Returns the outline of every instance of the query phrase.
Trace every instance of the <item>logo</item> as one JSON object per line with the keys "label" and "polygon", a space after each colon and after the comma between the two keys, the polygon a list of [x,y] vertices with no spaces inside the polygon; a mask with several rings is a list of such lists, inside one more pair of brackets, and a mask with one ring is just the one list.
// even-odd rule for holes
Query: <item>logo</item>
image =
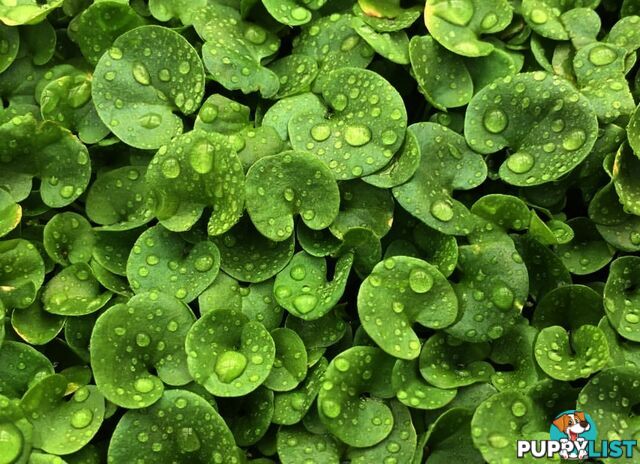
{"label": "logo", "polygon": [[636,440],[603,440],[598,443],[597,436],[598,432],[596,424],[588,413],[578,410],[567,410],[556,416],[550,427],[550,440],[518,440],[517,445],[517,457],[522,458],[529,455],[535,458],[552,458],[556,456],[566,460],[575,460],[579,461],[591,458],[632,458]]}

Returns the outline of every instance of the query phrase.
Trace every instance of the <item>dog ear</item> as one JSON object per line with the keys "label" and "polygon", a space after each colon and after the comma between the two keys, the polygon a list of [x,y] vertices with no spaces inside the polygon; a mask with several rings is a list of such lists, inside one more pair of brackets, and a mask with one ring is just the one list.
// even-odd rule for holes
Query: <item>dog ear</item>
{"label": "dog ear", "polygon": [[555,425],[561,432],[565,433],[566,430],[568,426],[569,416],[566,414],[557,418],[553,421],[553,425]]}
{"label": "dog ear", "polygon": [[575,415],[581,422],[586,421],[585,413],[580,411],[575,411]]}

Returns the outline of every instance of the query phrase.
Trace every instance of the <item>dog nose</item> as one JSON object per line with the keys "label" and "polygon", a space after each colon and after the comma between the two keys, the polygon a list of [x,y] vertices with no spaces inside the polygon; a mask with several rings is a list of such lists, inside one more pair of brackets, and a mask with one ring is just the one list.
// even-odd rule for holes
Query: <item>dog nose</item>
{"label": "dog nose", "polygon": [[586,421],[581,421],[580,424],[583,428],[585,428],[589,426],[589,423]]}

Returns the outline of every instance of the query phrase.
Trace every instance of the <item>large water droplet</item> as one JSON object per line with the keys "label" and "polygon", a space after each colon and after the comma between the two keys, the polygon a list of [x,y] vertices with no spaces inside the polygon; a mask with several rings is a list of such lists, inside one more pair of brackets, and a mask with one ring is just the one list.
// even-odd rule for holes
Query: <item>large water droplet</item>
{"label": "large water droplet", "polygon": [[194,264],[194,266],[198,272],[206,272],[210,270],[213,266],[214,260],[212,256],[207,254],[197,258]]}
{"label": "large water droplet", "polygon": [[615,61],[617,57],[617,53],[611,48],[605,45],[598,45],[591,49],[589,53],[589,61],[593,64],[597,66],[604,66],[610,64]]}
{"label": "large water droplet", "polygon": [[341,412],[341,408],[339,404],[332,400],[324,400],[321,405],[322,411],[327,417],[331,418],[335,418],[339,416]]}
{"label": "large water droplet", "polygon": [[586,134],[582,129],[577,129],[570,133],[564,140],[562,145],[565,149],[569,151],[573,151],[577,150],[583,146],[586,141]]}
{"label": "large water droplet", "polygon": [[301,314],[305,314],[310,312],[316,307],[318,300],[315,295],[300,295],[294,299],[293,303],[295,307]]}
{"label": "large water droplet", "polygon": [[247,359],[242,353],[235,351],[226,351],[217,358],[215,366],[215,372],[219,378],[224,383],[230,383],[241,375],[244,371],[247,365]]}
{"label": "large water droplet", "polygon": [[81,409],[77,410],[72,414],[70,422],[72,426],[77,429],[81,429],[87,427],[92,421],[93,417],[93,413],[90,409],[86,408]]}
{"label": "large water droplet", "polygon": [[176,438],[177,443],[180,450],[186,453],[191,453],[196,451],[200,449],[201,445],[200,439],[194,430],[190,427],[183,427],[178,430]]}
{"label": "large water droplet", "polygon": [[345,130],[344,135],[345,141],[350,145],[356,147],[364,145],[368,143],[371,139],[371,132],[369,128],[365,126],[361,125],[349,125]]}
{"label": "large water droplet", "polygon": [[503,435],[496,433],[491,433],[488,437],[489,444],[494,448],[498,448],[498,449],[507,447],[512,442]]}
{"label": "large water droplet", "polygon": [[266,39],[266,32],[261,28],[254,26],[248,26],[244,33],[244,37],[250,42],[257,45],[264,43]]}
{"label": "large water droplet", "polygon": [[506,162],[508,169],[517,174],[522,174],[527,172],[531,170],[535,162],[535,160],[533,156],[526,152],[516,152],[508,158]]}
{"label": "large water droplet", "polygon": [[545,23],[548,21],[548,17],[547,13],[543,10],[536,8],[535,8],[531,10],[530,15],[530,20],[535,24],[536,24],[540,25]]}
{"label": "large water droplet", "polygon": [[195,146],[192,151],[190,157],[190,164],[195,171],[200,174],[207,174],[212,170],[214,158],[213,151],[214,153],[214,147],[207,141],[202,141]]}
{"label": "large water droplet", "polygon": [[159,114],[155,113],[148,113],[138,118],[138,121],[141,126],[147,129],[153,129],[159,127],[162,122],[162,118]]}
{"label": "large water droplet", "polygon": [[321,142],[327,139],[331,134],[331,129],[329,125],[324,123],[315,125],[316,126],[312,127],[310,133],[312,138],[318,142]]}
{"label": "large water droplet", "polygon": [[443,222],[447,222],[453,219],[454,213],[452,206],[445,200],[436,200],[431,206],[430,211],[433,217]]}
{"label": "large water droplet", "polygon": [[409,278],[409,285],[412,291],[422,294],[428,292],[432,287],[434,282],[432,277],[426,270],[415,268],[410,271]]}
{"label": "large water droplet", "polygon": [[152,379],[150,378],[141,378],[137,380],[136,380],[134,384],[134,389],[139,392],[142,393],[148,393],[154,389],[154,383]]}
{"label": "large water droplet", "polygon": [[150,85],[150,77],[149,73],[147,69],[143,63],[138,62],[133,65],[132,69],[132,73],[135,80],[139,83],[143,85]]}
{"label": "large water droplet", "polygon": [[297,21],[305,21],[311,18],[311,13],[306,9],[302,7],[297,7],[293,9],[292,9],[290,14],[293,19]]}
{"label": "large water droplet", "polygon": [[172,157],[169,157],[162,162],[161,169],[164,176],[169,179],[174,179],[179,176],[181,171],[179,163],[177,159]]}
{"label": "large water droplet", "polygon": [[495,306],[504,311],[508,310],[512,308],[514,299],[514,295],[512,291],[508,287],[504,286],[499,286],[492,289],[491,300]]}
{"label": "large water droplet", "polygon": [[500,133],[504,131],[508,124],[508,117],[502,110],[498,109],[492,109],[485,112],[483,122],[486,129],[490,132],[494,134]]}

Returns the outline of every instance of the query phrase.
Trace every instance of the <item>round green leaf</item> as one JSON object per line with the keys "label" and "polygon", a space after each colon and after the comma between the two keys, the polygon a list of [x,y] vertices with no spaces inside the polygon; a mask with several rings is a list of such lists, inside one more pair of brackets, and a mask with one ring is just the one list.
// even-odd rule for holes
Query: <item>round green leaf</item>
{"label": "round green leaf", "polygon": [[0,268],[0,298],[6,309],[21,308],[26,308],[32,304],[38,291],[43,284],[45,272],[43,259],[36,248],[31,242],[21,239],[0,241],[0,260],[3,264]]}
{"label": "round green leaf", "polygon": [[470,432],[471,411],[463,408],[452,408],[442,413],[429,428],[425,437],[425,446],[429,451],[428,460],[429,464],[445,464],[453,461],[460,460],[466,464],[484,464],[484,460],[479,452],[475,447]]}
{"label": "round green leaf", "polygon": [[213,210],[207,226],[209,235],[219,235],[230,229],[240,218],[244,204],[244,176],[241,163],[226,137],[219,134],[200,131],[193,131],[174,138],[169,144],[160,148],[150,163],[145,177],[147,183],[157,199],[156,214],[166,228],[175,231],[184,231],[190,229],[201,216],[205,207],[209,207]]}
{"label": "round green leaf", "polygon": [[581,217],[571,219],[567,223],[575,232],[574,239],[569,243],[558,246],[557,252],[563,263],[572,274],[581,275],[589,274],[597,271],[607,265],[611,260],[615,252],[601,237],[593,222],[587,218]]}
{"label": "round green leaf", "polygon": [[200,109],[194,125],[194,129],[200,129],[209,132],[218,132],[222,134],[229,135],[237,133],[244,129],[252,126],[250,120],[250,108],[226,97],[219,94],[214,94],[209,96],[203,104]]}
{"label": "round green leaf", "polygon": [[409,131],[417,137],[422,155],[418,169],[412,178],[404,184],[393,188],[393,195],[404,209],[430,227],[446,234],[466,235],[474,228],[475,220],[464,204],[451,197],[454,190],[467,190],[478,186],[486,179],[487,167],[482,157],[469,149],[463,137],[455,132],[441,125],[432,123],[418,123],[410,126]]}
{"label": "round green leaf", "polygon": [[273,241],[260,234],[246,217],[226,233],[212,240],[217,244],[222,259],[221,266],[224,271],[236,279],[245,282],[262,282],[274,276],[285,267],[293,255],[295,247],[294,235],[282,241]]}
{"label": "round green leaf", "polygon": [[437,387],[447,389],[460,387],[483,381],[488,381],[494,372],[493,366],[484,360],[489,356],[491,346],[487,343],[472,343],[464,342],[446,334],[439,332],[430,337],[424,344],[420,356],[420,371],[423,377],[431,384]]}
{"label": "round green leaf", "polygon": [[604,304],[607,316],[611,324],[622,337],[636,342],[640,341],[640,312],[636,303],[639,297],[635,288],[640,279],[640,258],[635,256],[625,256],[617,259],[611,264],[604,292]]}
{"label": "round green leaf", "polygon": [[84,217],[79,214],[71,212],[62,212],[54,216],[49,220],[44,228],[43,237],[44,248],[51,259],[64,266],[68,266],[69,264],[86,263],[91,259],[95,240],[91,225]]}
{"label": "round green leaf", "polygon": [[424,13],[425,24],[432,36],[445,47],[459,55],[474,57],[488,55],[494,50],[494,45],[490,42],[481,39],[482,34],[492,34],[503,30],[512,22],[513,8],[507,0],[461,0],[453,2],[449,0],[427,0]]}
{"label": "round green leaf", "polygon": [[278,431],[277,438],[277,446],[278,456],[282,464],[297,464],[305,462],[320,462],[324,464],[340,464],[340,450],[339,443],[329,434],[319,435],[306,430],[302,425],[280,427]]}
{"label": "round green leaf", "polygon": [[270,332],[274,341],[276,350],[273,367],[269,375],[264,382],[264,386],[274,391],[289,391],[294,389],[307,376],[307,352],[303,341],[295,331],[287,328],[278,328]]}
{"label": "round green leaf", "polygon": [[[474,89],[471,76],[462,58],[444,48],[430,36],[413,36],[409,45],[409,51],[412,69],[421,90],[425,97],[435,108],[443,110],[450,108],[454,108],[466,105],[472,98]],[[432,66],[434,62],[438,62],[438,66]]]}
{"label": "round green leaf", "polygon": [[327,264],[325,258],[314,257],[303,251],[294,256],[287,266],[276,276],[274,287],[274,294],[278,304],[295,316],[302,319],[309,320],[317,319],[328,313],[338,302],[344,292],[349,274],[353,261],[353,253],[345,254],[336,262],[332,281],[327,281]]}
{"label": "round green leaf", "polygon": [[524,319],[508,331],[505,336],[493,342],[490,358],[493,363],[498,364],[497,370],[491,377],[492,384],[500,391],[515,390],[524,391],[531,385],[543,377],[538,368],[535,360],[533,347],[538,330],[528,325]]}
{"label": "round green leaf", "polygon": [[361,177],[372,173],[387,165],[404,140],[407,118],[406,110],[400,94],[391,84],[375,72],[351,67],[338,69],[327,76],[326,82],[322,89],[322,96],[331,113],[329,119],[324,113],[312,113],[296,115],[289,123],[289,134],[294,150],[309,151],[323,161],[331,170],[337,179],[343,180]]}
{"label": "round green leaf", "polygon": [[184,390],[170,390],[163,393],[157,402],[146,410],[128,411],[119,422],[115,429],[110,442],[108,456],[110,462],[168,462],[177,460],[201,464],[214,462],[236,464],[241,463],[239,451],[235,445],[234,438],[224,420],[206,400],[194,393]]}
{"label": "round green leaf", "polygon": [[3,45],[0,49],[0,73],[6,70],[13,62],[17,56],[20,43],[20,36],[18,32],[18,28],[7,26],[3,24],[0,24],[0,37]]}
{"label": "round green leaf", "polygon": [[68,382],[64,376],[56,374],[44,378],[30,388],[25,394],[21,401],[21,407],[34,426],[33,445],[49,453],[62,454],[69,454],[77,451],[87,444],[98,431],[104,418],[105,406],[104,398],[95,386],[83,386],[75,392],[68,402],[64,398]]}
{"label": "round green leaf", "polygon": [[245,447],[254,445],[264,437],[268,430],[272,419],[274,408],[274,391],[261,387],[245,396],[237,398],[225,398],[225,400],[220,402],[221,413],[233,434],[237,445]]}
{"label": "round green leaf", "polygon": [[264,28],[255,24],[243,21],[239,12],[232,8],[212,2],[197,12],[194,18],[194,25],[198,33],[205,42],[202,51],[205,66],[215,80],[229,90],[240,90],[245,93],[259,91],[264,98],[270,98],[279,90],[279,80],[275,73],[262,65],[262,60],[274,54],[279,49],[280,41],[276,35]]}
{"label": "round green leaf", "polygon": [[391,62],[403,65],[409,64],[409,40],[405,31],[401,31],[387,32],[379,33],[372,27],[359,17],[354,17],[351,21],[351,25],[361,38],[365,40],[377,53]]}
{"label": "round green leaf", "polygon": [[128,231],[95,231],[95,242],[93,252],[93,258],[102,266],[113,273],[122,276],[126,276],[126,266],[128,257],[131,249],[141,233],[140,228]]}
{"label": "round green leaf", "polygon": [[215,244],[207,240],[201,241],[193,245],[185,241],[179,234],[168,231],[160,225],[156,225],[144,232],[138,239],[133,247],[127,263],[127,277],[133,290],[137,293],[155,290],[172,295],[186,303],[191,302],[213,282],[219,271],[220,263],[220,254]]}
{"label": "round green leaf", "polygon": [[278,101],[267,110],[262,121],[263,125],[273,127],[283,141],[288,140],[289,136],[288,127],[289,121],[298,114],[314,113],[321,113],[325,111],[324,105],[319,97],[311,93],[304,93],[302,94],[284,98]]}
{"label": "round green leaf", "polygon": [[391,188],[402,184],[409,180],[415,173],[418,168],[420,160],[420,148],[416,137],[411,131],[407,131],[404,143],[400,149],[388,164],[381,170],[367,176],[363,177],[363,181],[380,188]]}
{"label": "round green leaf", "polygon": [[522,259],[510,241],[490,241],[478,244],[463,246],[459,248],[460,255],[458,265],[461,275],[459,283],[454,285],[460,304],[461,319],[445,330],[450,334],[462,340],[470,342],[486,341],[500,338],[518,319],[528,295],[528,273]]}
{"label": "round green leaf", "polygon": [[317,230],[327,228],[337,217],[340,199],[338,187],[330,171],[323,163],[306,152],[287,151],[280,154],[263,158],[256,162],[247,172],[246,193],[247,210],[258,231],[266,237],[275,241],[285,240],[293,234],[293,219],[295,215],[300,214],[305,224],[312,229]]}
{"label": "round green leaf", "polygon": [[43,345],[48,343],[56,337],[62,329],[65,323],[65,318],[45,312],[40,302],[36,300],[29,308],[14,310],[11,317],[11,323],[14,330],[23,340],[32,345]]}
{"label": "round green leaf", "polygon": [[32,0],[20,0],[18,1],[5,1],[0,6],[0,21],[9,26],[13,26],[29,24],[35,24],[41,22],[49,13],[63,4],[63,0],[48,0],[44,1]]}
{"label": "round green leaf", "polygon": [[0,348],[0,394],[12,398],[21,398],[31,385],[37,381],[54,373],[54,369],[49,359],[34,348],[26,344],[8,340],[3,342]]}
{"label": "round green leaf", "polygon": [[[376,348],[364,346],[355,346],[342,352],[331,361],[324,376],[324,380],[318,396],[318,411],[322,422],[333,435],[350,446],[362,448],[372,446],[382,441],[391,433],[394,423],[392,411],[387,404],[378,398],[379,395],[386,396],[386,387],[383,379],[388,379],[393,365],[393,359]],[[371,396],[363,396],[366,392]]]}
{"label": "round green leaf", "polygon": [[279,99],[310,91],[311,85],[318,73],[318,66],[315,58],[301,54],[291,54],[271,63],[268,68],[275,73],[278,77],[280,84],[279,90],[272,98]]}
{"label": "round green leaf", "polygon": [[108,302],[112,295],[110,292],[102,292],[99,284],[93,275],[91,268],[85,263],[77,263],[63,269],[48,281],[42,294],[42,302],[45,311],[62,316],[80,316],[92,313],[100,309]]}
{"label": "round green leaf", "polygon": [[458,314],[458,302],[452,287],[443,275],[435,267],[424,261],[411,257],[400,256],[388,258],[377,265],[361,285],[358,294],[358,313],[363,326],[369,336],[386,352],[393,356],[403,359],[415,359],[420,355],[421,342],[411,326],[416,322],[425,327],[439,329],[446,327],[454,323]]}
{"label": "round green leaf", "polygon": [[[275,358],[275,347],[274,340],[262,324],[252,321],[239,310],[224,310],[210,311],[199,319],[188,333],[185,346],[188,356],[187,360],[189,371],[196,382],[202,385],[213,395],[225,397],[234,397],[246,395],[260,386],[270,374]],[[201,353],[208,353],[204,358]]]}
{"label": "round green leaf", "polygon": [[137,166],[125,166],[102,173],[92,184],[86,199],[85,210],[87,215],[93,222],[106,226],[101,230],[127,230],[142,226],[154,218],[155,198],[150,192],[145,180],[145,169]]}
{"label": "round green leaf", "polygon": [[136,295],[125,304],[115,304],[99,317],[94,326],[90,341],[91,363],[97,386],[109,401],[126,408],[144,408],[154,403],[162,397],[164,388],[163,382],[168,385],[184,385],[191,381],[187,366],[187,358],[184,347],[185,339],[194,319],[192,311],[179,300],[163,293],[152,292]]}
{"label": "round green leaf", "polygon": [[204,93],[204,72],[201,60],[193,47],[179,34],[169,29],[158,26],[143,26],[121,34],[114,42],[112,46],[100,59],[96,66],[92,89],[93,99],[100,117],[107,127],[123,142],[136,148],[155,149],[167,143],[182,132],[183,126],[182,120],[174,111],[189,114],[197,109]]}
{"label": "round green leaf", "polygon": [[[519,186],[528,186],[542,184],[556,179],[573,169],[585,159],[595,144],[597,133],[597,122],[596,117],[587,99],[579,93],[564,79],[541,72],[519,74],[497,81],[477,93],[470,103],[465,116],[465,137],[471,148],[483,154],[495,153],[507,147],[513,152],[500,167],[499,175],[504,182]],[[506,105],[500,102],[510,102]]]}
{"label": "round green leaf", "polygon": [[152,16],[160,21],[168,21],[173,18],[179,18],[183,24],[188,25],[192,23],[193,17],[201,7],[206,6],[207,0],[149,0],[149,10]]}
{"label": "round green leaf", "polygon": [[0,237],[7,235],[10,232],[18,226],[22,218],[23,212],[22,207],[14,201],[11,195],[6,191],[0,188]]}
{"label": "round green leaf", "polygon": [[428,410],[439,409],[445,406],[453,400],[457,393],[457,389],[444,389],[436,387],[426,382],[419,369],[419,359],[409,360],[398,359],[395,364],[391,376],[391,381],[398,400],[405,405],[412,408]]}
{"label": "round green leaf", "polygon": [[321,317],[313,320],[307,320],[289,315],[286,320],[285,326],[295,331],[300,336],[308,350],[322,348],[326,348],[333,345],[343,338],[346,332],[347,325],[341,316],[335,311],[331,311]]}

